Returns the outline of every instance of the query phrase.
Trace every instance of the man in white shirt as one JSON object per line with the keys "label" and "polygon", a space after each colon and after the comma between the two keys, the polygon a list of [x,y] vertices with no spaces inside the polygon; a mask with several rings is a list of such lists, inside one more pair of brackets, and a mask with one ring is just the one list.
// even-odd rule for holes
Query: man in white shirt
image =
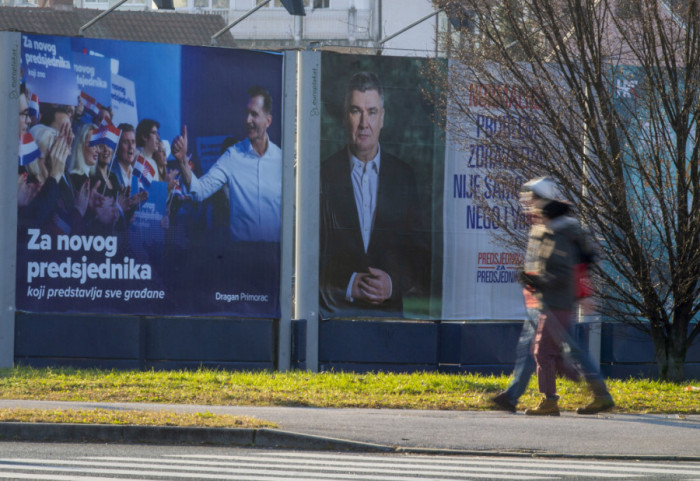
{"label": "man in white shirt", "polygon": [[282,160],[281,149],[270,140],[267,131],[272,122],[272,98],[267,90],[258,86],[249,89],[249,100],[247,105],[245,123],[247,138],[228,148],[204,176],[199,178],[191,172],[187,157],[187,127],[183,127],[182,135],[175,139],[172,146],[172,154],[177,159],[181,174],[182,181],[195,201],[203,201],[218,191],[224,186],[228,187],[230,230],[232,241],[255,241],[280,242],[282,174]]}

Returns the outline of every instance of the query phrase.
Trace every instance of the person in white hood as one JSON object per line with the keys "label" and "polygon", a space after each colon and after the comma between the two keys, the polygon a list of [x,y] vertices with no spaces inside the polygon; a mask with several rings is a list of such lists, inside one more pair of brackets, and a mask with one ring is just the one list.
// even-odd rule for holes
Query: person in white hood
{"label": "person in white hood", "polygon": [[594,396],[594,401],[576,412],[580,414],[593,414],[611,409],[615,404],[598,369],[588,355],[572,338],[573,316],[576,300],[574,266],[582,262],[584,254],[589,256],[591,251],[578,221],[570,215],[570,204],[564,200],[556,183],[545,177],[532,180],[523,185],[523,191],[531,193],[533,205],[541,215],[544,229],[533,226],[527,250],[535,255],[526,256],[526,262],[519,275],[520,283],[533,290],[540,305],[540,314],[533,351],[537,367],[538,388],[543,397],[538,407],[524,411],[528,415],[559,415],[558,400],[556,385],[557,364],[560,360],[564,344],[569,344],[572,358],[577,364]]}

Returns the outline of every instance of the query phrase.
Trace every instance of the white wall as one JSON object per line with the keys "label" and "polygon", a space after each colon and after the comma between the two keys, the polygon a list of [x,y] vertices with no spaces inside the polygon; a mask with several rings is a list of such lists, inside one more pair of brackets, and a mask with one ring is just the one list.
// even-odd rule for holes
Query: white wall
{"label": "white wall", "polygon": [[[432,17],[384,44],[383,54],[399,56],[435,56],[435,37],[437,16]],[[382,2],[382,39],[393,34],[436,10],[430,0],[374,0]]]}

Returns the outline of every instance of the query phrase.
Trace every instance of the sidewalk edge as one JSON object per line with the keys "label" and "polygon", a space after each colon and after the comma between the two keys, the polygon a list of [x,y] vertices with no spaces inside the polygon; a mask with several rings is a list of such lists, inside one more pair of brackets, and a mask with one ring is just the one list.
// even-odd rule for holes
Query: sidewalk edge
{"label": "sidewalk edge", "polygon": [[523,450],[472,450],[425,448],[383,445],[274,429],[215,428],[160,426],[40,423],[0,422],[0,441],[44,442],[61,443],[83,443],[90,442],[124,444],[187,445],[234,446],[252,448],[305,450],[314,451],[333,451],[453,456],[473,456],[583,459],[700,462],[700,456],[693,456],[559,453]]}

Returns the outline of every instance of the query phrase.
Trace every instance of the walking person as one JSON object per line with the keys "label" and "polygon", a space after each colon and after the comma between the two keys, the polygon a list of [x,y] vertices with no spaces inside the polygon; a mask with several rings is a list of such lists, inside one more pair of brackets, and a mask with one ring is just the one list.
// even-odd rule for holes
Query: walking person
{"label": "walking person", "polygon": [[535,359],[539,390],[543,397],[538,407],[525,410],[525,415],[559,415],[558,400],[556,389],[557,366],[561,364],[563,348],[565,344],[569,346],[571,358],[576,362],[595,399],[585,407],[577,409],[578,414],[593,414],[611,409],[615,404],[598,369],[588,355],[571,336],[574,308],[576,302],[574,268],[579,262],[586,242],[578,221],[571,216],[569,203],[563,201],[557,185],[550,178],[537,178],[526,183],[522,188],[532,196],[531,202],[542,217],[542,226],[532,225],[528,246],[534,254],[527,259],[519,278],[525,287],[533,290],[540,305],[540,313],[534,343],[533,353]]}
{"label": "walking person", "polygon": [[[491,399],[494,408],[514,413],[517,409],[518,401],[525,391],[531,377],[536,372],[536,364],[532,351],[535,336],[540,315],[540,304],[533,289],[527,286],[522,289],[527,315],[517,345],[513,376],[507,388]],[[544,227],[541,214],[534,206],[532,192],[527,189],[521,193],[520,202],[531,225],[525,259],[526,263],[533,262],[537,254],[536,248],[538,244],[533,240],[539,237]],[[580,378],[578,370],[571,364],[569,359],[560,354],[557,366],[558,373],[577,382]]]}

